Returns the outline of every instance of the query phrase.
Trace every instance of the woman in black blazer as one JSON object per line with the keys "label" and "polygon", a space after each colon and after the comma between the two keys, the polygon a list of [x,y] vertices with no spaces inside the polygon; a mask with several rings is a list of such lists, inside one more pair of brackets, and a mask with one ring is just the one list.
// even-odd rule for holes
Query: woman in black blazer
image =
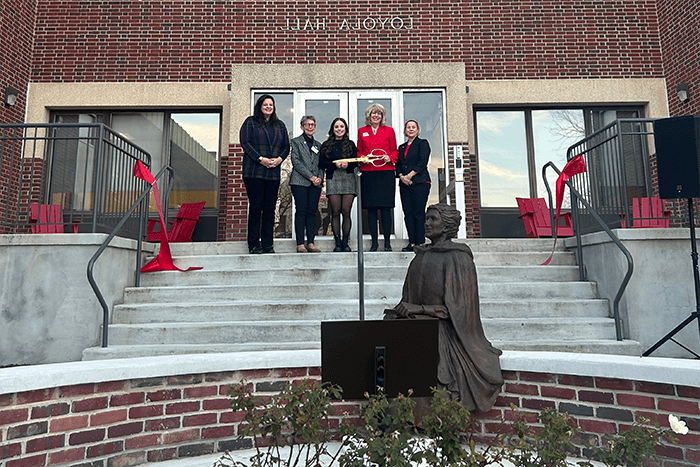
{"label": "woman in black blazer", "polygon": [[413,251],[414,246],[425,243],[425,210],[430,190],[430,178],[427,167],[430,155],[430,146],[427,140],[419,138],[420,126],[416,120],[408,120],[404,127],[404,134],[409,140],[398,148],[399,155],[396,165],[396,172],[399,179],[400,194],[404,216],[409,238],[409,243],[402,251]]}

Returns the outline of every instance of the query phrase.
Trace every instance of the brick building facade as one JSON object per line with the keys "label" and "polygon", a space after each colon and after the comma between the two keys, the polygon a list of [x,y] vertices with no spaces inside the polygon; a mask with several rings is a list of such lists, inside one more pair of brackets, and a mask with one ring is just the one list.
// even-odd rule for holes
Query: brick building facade
{"label": "brick building facade", "polygon": [[[378,93],[392,102],[397,133],[401,132],[401,118],[414,118],[406,94],[432,92],[442,96],[440,122],[436,123],[433,153],[444,187],[453,179],[454,147],[461,147],[465,163],[464,210],[469,237],[490,236],[490,213],[517,215],[514,205],[488,200],[490,167],[485,146],[479,147],[479,112],[575,109],[590,112],[633,110],[634,115],[653,118],[700,113],[698,101],[693,95],[700,84],[697,60],[698,13],[693,0],[586,0],[503,2],[405,2],[393,1],[323,2],[131,0],[6,0],[0,7],[0,59],[5,65],[0,75],[0,87],[20,90],[17,105],[0,107],[0,123],[39,123],[58,120],[66,114],[90,115],[107,112],[105,122],[111,126],[120,112],[210,112],[219,115],[216,187],[210,190],[207,213],[214,221],[210,239],[233,240],[245,238],[247,202],[240,177],[242,151],[238,142],[238,127],[249,113],[256,92],[282,93],[294,100],[290,112],[299,112],[299,103],[330,92],[344,95],[345,115],[351,115],[362,102],[362,93]],[[680,103],[674,92],[678,83],[689,83],[691,100]],[[529,170],[530,195],[535,195],[536,170]],[[290,117],[289,131],[299,135],[297,118]],[[163,162],[169,163],[171,155],[164,149]],[[526,162],[534,167],[535,155]]]}

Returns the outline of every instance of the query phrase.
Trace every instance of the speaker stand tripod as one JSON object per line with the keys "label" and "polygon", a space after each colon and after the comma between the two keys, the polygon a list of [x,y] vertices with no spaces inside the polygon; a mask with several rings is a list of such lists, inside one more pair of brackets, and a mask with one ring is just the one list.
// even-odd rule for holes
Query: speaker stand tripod
{"label": "speaker stand tripod", "polygon": [[693,264],[694,276],[694,281],[696,304],[696,308],[693,313],[675,328],[641,355],[645,357],[648,356],[666,342],[670,340],[689,352],[693,354],[696,358],[700,359],[699,355],[673,338],[680,331],[693,321],[697,319],[700,333],[700,275],[698,263],[698,253],[696,243],[693,209],[693,198],[688,198],[689,225],[690,229],[691,247],[691,255]]}

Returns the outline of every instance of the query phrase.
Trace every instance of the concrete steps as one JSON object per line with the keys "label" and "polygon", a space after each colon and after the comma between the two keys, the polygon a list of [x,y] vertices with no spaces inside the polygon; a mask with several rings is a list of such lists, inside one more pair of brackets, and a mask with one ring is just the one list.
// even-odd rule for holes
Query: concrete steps
{"label": "concrete steps", "polygon": [[[323,297],[332,297],[337,300],[358,300],[358,282],[338,282],[329,283],[317,283],[254,285],[234,285],[230,286],[216,285],[129,288],[125,289],[124,304],[160,304],[190,302],[227,302],[268,300],[271,296],[283,298],[287,301],[312,299]],[[591,283],[575,282],[553,283],[543,282],[521,283],[510,283],[506,289],[502,283],[487,283],[480,283],[480,301],[497,300],[536,299],[542,297],[553,299],[580,298],[591,299],[596,297],[596,286]],[[396,281],[382,281],[380,282],[366,282],[365,287],[365,298],[401,297],[402,284]]]}
{"label": "concrete steps", "polygon": [[[214,322],[241,321],[253,319],[257,321],[272,321],[305,319],[324,320],[348,320],[357,319],[359,315],[358,300],[343,300],[337,299],[330,303],[326,300],[295,300],[270,302],[266,301],[253,301],[206,303],[135,304],[119,306],[110,329],[110,333],[120,325],[133,324],[198,323],[206,316],[207,323]],[[503,300],[480,301],[482,319],[514,317],[521,313],[531,319],[540,318],[552,318],[560,320],[571,318],[608,318],[608,303],[604,300],[596,299],[558,300],[530,300],[519,303]],[[386,299],[365,299],[365,312],[367,319],[382,319],[384,309],[393,307],[400,299],[400,293],[399,298],[390,301]]]}
{"label": "concrete steps", "polygon": [[[240,242],[172,244],[172,251],[178,267],[201,266],[203,270],[186,272],[168,271],[142,275],[141,287],[125,289],[123,303],[114,308],[109,333],[109,347],[86,349],[84,360],[154,355],[284,349],[311,349],[320,347],[320,322],[326,320],[356,320],[359,313],[356,253],[328,253],[333,248],[331,239],[318,239],[316,245],[326,253],[297,254],[293,240],[275,240],[276,254],[248,255],[246,245]],[[595,283],[579,281],[573,253],[558,247],[551,265],[539,266],[551,253],[552,240],[528,239],[471,239],[466,241],[473,250],[479,280],[481,317],[486,335],[498,348],[516,350],[549,350],[640,355],[639,344],[629,341],[617,342],[608,302],[599,298]],[[383,311],[399,302],[405,273],[414,253],[398,252],[367,252],[364,257],[365,277],[365,319],[382,319]],[[400,249],[406,242],[394,241],[394,248]]]}
{"label": "concrete steps", "polygon": [[[186,286],[209,285],[219,282],[229,284],[248,285],[269,284],[274,283],[278,275],[275,269],[262,270],[258,269],[243,268],[234,270],[205,270],[191,271],[185,274],[175,271],[168,271],[145,274],[141,276],[141,286]],[[548,265],[547,267],[517,266],[478,266],[478,276],[480,284],[488,283],[526,281],[543,282],[566,282],[578,280],[578,267],[573,265]],[[308,283],[331,283],[357,280],[357,265],[336,266],[328,264],[304,268],[293,267],[285,271],[287,278],[295,284]],[[365,277],[367,281],[392,281],[404,276],[410,259],[403,264],[397,265],[365,266]]]}

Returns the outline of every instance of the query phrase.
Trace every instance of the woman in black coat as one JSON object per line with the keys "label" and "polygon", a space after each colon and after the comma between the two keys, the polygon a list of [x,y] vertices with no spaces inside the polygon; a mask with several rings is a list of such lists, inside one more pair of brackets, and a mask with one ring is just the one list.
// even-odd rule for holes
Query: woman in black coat
{"label": "woman in black coat", "polygon": [[398,148],[398,159],[396,163],[396,172],[399,179],[399,188],[405,222],[410,242],[404,247],[402,251],[413,251],[414,246],[425,243],[425,211],[430,191],[431,183],[427,166],[430,155],[430,146],[427,140],[419,138],[420,126],[416,120],[408,120],[404,127],[404,134],[409,140]]}
{"label": "woman in black coat", "polygon": [[280,166],[289,153],[290,145],[287,129],[282,121],[277,117],[274,98],[268,94],[260,96],[255,105],[253,116],[247,117],[240,129],[240,142],[244,151],[243,164],[243,179],[249,202],[247,237],[250,254],[274,253],[273,243],[274,235],[275,212],[281,175]]}

